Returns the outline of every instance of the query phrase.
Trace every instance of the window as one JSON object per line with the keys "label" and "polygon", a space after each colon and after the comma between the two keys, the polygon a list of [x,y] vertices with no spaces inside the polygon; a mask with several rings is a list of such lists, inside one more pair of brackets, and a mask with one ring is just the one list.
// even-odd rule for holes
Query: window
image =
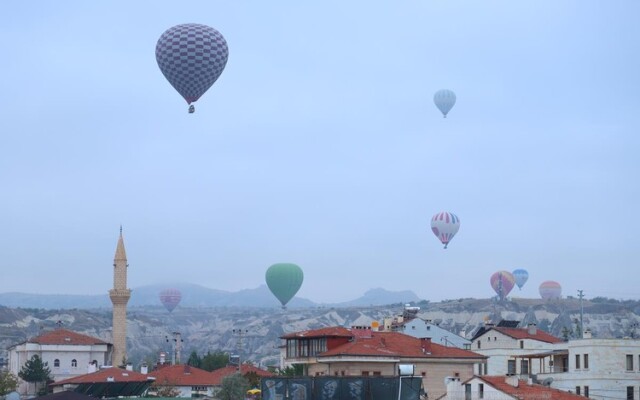
{"label": "window", "polygon": [[575,392],[578,396],[579,395],[581,394],[581,390],[580,386],[576,386],[575,388]]}
{"label": "window", "polygon": [[484,398],[484,384],[479,384],[478,387],[479,398],[482,399]]}
{"label": "window", "polygon": [[521,374],[526,375],[530,374],[529,373],[529,361],[527,360],[521,360]]}
{"label": "window", "polygon": [[575,356],[575,367],[576,369],[580,369],[580,356],[581,355],[577,354]]}
{"label": "window", "polygon": [[633,371],[633,355],[626,355],[626,370],[629,371]]}
{"label": "window", "polygon": [[77,360],[75,359],[74,358],[71,362],[71,366],[73,367],[77,367]]}
{"label": "window", "polygon": [[480,349],[481,347],[481,343],[479,340],[477,343],[477,348]]}
{"label": "window", "polygon": [[522,339],[520,342],[520,349],[524,349],[524,342]]}
{"label": "window", "polygon": [[632,386],[627,386],[627,394],[626,399],[629,400],[634,400],[634,387]]}
{"label": "window", "polygon": [[516,364],[515,360],[508,360],[507,363],[507,374],[512,374],[510,375],[516,374]]}
{"label": "window", "polygon": [[465,400],[471,400],[472,396],[471,388],[471,384],[465,384]]}
{"label": "window", "polygon": [[583,357],[583,367],[584,369],[588,369],[589,367],[589,361],[588,354],[584,354]]}
{"label": "window", "polygon": [[373,371],[373,376],[381,376],[381,371]]}
{"label": "window", "polygon": [[55,359],[54,362],[54,367],[60,367],[60,361],[59,359]]}
{"label": "window", "polygon": [[362,371],[362,376],[369,376],[369,371]]}
{"label": "window", "polygon": [[589,386],[584,386],[584,395],[585,397],[589,397]]}

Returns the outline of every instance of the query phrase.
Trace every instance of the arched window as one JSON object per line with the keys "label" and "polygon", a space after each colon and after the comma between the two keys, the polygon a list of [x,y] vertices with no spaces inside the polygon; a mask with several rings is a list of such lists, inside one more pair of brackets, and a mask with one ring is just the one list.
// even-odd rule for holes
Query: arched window
{"label": "arched window", "polygon": [[54,367],[60,367],[60,361],[59,359],[55,359],[54,362]]}
{"label": "arched window", "polygon": [[74,358],[71,362],[71,366],[73,367],[77,367],[77,360],[75,359]]}

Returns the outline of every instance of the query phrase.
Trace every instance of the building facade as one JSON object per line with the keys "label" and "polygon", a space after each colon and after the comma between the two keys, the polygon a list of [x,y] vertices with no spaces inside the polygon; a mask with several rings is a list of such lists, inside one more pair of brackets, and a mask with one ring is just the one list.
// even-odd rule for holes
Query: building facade
{"label": "building facade", "polygon": [[422,377],[423,388],[432,396],[437,397],[445,393],[444,379],[449,376],[467,379],[473,376],[475,366],[486,362],[486,357],[467,350],[435,344],[428,338],[417,338],[397,332],[376,331],[367,327],[354,327],[350,329],[341,327],[332,327],[288,334],[282,337],[286,342],[283,348],[285,365],[303,364],[307,376],[398,376],[400,365],[413,365],[415,375]]}
{"label": "building facade", "polygon": [[[85,374],[89,371],[110,364],[113,348],[111,344],[99,339],[77,333],[64,329],[57,329],[53,331],[46,332],[25,342],[9,347],[8,352],[9,358],[8,365],[10,372],[17,376],[24,364],[36,354],[51,371],[51,378],[55,381],[59,381]],[[19,394],[30,395],[29,390],[33,391],[34,387],[22,381],[18,389]]]}
{"label": "building facade", "polygon": [[540,372],[540,366],[536,363],[531,364],[528,358],[517,358],[517,356],[528,355],[535,353],[545,353],[556,349],[556,344],[564,342],[561,339],[539,329],[532,324],[525,328],[488,327],[472,339],[471,350],[488,357],[488,361],[484,366],[486,370],[476,370],[477,375],[528,375]]}

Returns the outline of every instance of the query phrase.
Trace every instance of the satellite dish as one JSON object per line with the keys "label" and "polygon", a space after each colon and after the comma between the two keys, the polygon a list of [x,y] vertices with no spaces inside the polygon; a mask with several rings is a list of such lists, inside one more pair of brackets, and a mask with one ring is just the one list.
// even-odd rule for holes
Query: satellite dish
{"label": "satellite dish", "polygon": [[553,381],[553,378],[551,377],[547,377],[549,378],[545,378],[542,382],[542,385],[545,386],[549,387]]}

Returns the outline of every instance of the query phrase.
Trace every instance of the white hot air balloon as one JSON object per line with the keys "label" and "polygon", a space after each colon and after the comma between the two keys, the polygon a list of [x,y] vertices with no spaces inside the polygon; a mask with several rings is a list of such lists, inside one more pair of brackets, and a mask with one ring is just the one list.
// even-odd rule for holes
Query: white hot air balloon
{"label": "white hot air balloon", "polygon": [[454,92],[450,90],[446,89],[438,90],[434,95],[434,102],[437,107],[442,113],[445,118],[456,102],[456,96]]}
{"label": "white hot air balloon", "polygon": [[445,250],[446,249],[450,241],[458,231],[460,226],[460,219],[454,214],[443,211],[434,215],[431,220],[431,228],[433,232],[444,245]]}

